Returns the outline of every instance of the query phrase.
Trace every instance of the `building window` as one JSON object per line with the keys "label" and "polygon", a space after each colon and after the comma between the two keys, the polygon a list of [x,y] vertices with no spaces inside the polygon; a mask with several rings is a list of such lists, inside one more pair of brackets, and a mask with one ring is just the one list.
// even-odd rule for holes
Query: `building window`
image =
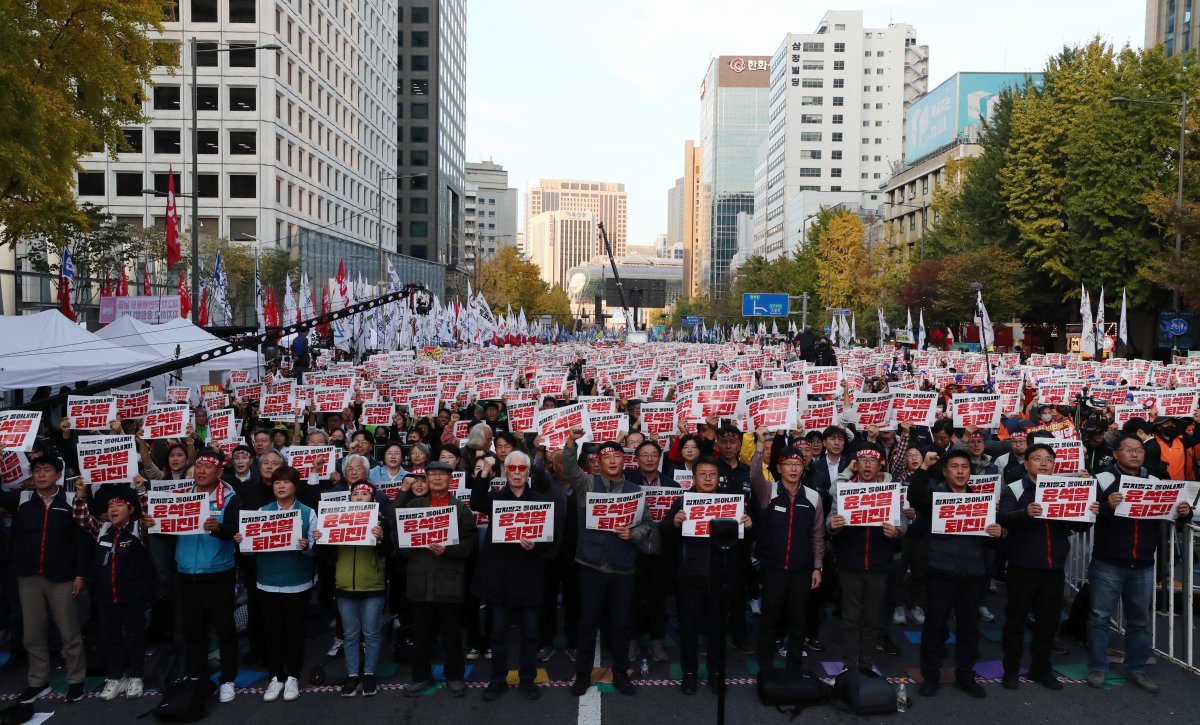
{"label": "building window", "polygon": [[410,31],[410,46],[418,48],[425,48],[429,46],[429,33],[426,31]]}
{"label": "building window", "polygon": [[154,110],[180,110],[180,86],[155,86],[153,90],[153,95],[152,104]]}
{"label": "building window", "polygon": [[814,167],[799,167],[799,177],[820,177],[821,173],[820,168]]}
{"label": "building window", "polygon": [[876,138],[875,137],[874,142],[876,145],[880,145],[882,143],[882,139],[880,138]]}
{"label": "building window", "polygon": [[819,132],[801,132],[801,142],[821,142],[823,133]]}
{"label": "building window", "polygon": [[217,0],[191,0],[191,21],[194,23],[214,23],[218,22],[218,5]]}
{"label": "building window", "polygon": [[832,135],[832,141],[836,143],[843,141],[843,134],[840,132],[833,132]]}
{"label": "building window", "polygon": [[882,86],[876,86],[875,89],[878,92],[882,92],[884,89],[884,87]]}
{"label": "building window", "polygon": [[833,97],[832,106],[844,106],[844,97],[836,96]]}
{"label": "building window", "polygon": [[415,79],[410,82],[410,95],[419,96],[426,96],[429,92],[429,81],[422,79]]}
{"label": "building window", "polygon": [[822,123],[823,119],[822,115],[818,114],[801,114],[801,124],[817,124]]}
{"label": "building window", "polygon": [[833,88],[838,89],[845,88],[844,83],[845,83],[844,79],[839,78],[833,80]]}
{"label": "building window", "polygon": [[254,87],[229,87],[229,110],[237,112],[247,112],[256,110],[257,94],[257,89]]}
{"label": "building window", "polygon": [[215,198],[219,197],[219,176],[216,174],[198,174],[197,181],[198,196],[202,198]]}
{"label": "building window", "polygon": [[218,87],[212,86],[201,86],[196,89],[197,107],[199,111],[215,111],[219,110],[219,91]]}
{"label": "building window", "polygon": [[841,160],[843,157],[843,150],[831,150],[831,159],[836,160]]}
{"label": "building window", "polygon": [[830,173],[831,177],[838,178],[842,176],[842,168],[831,168]]}
{"label": "building window", "polygon": [[822,152],[819,150],[800,150],[800,159],[812,159],[817,160],[821,159]]}
{"label": "building window", "polygon": [[220,53],[216,52],[218,44],[214,42],[198,42],[196,45],[196,63],[197,67],[218,67]]}
{"label": "building window", "polygon": [[802,65],[803,70],[824,70],[824,61],[820,60],[804,60]]}
{"label": "building window", "polygon": [[928,176],[922,177],[922,195],[928,195],[929,191],[929,180]]}
{"label": "building window", "polygon": [[428,199],[421,197],[410,199],[409,210],[412,213],[428,213]]}
{"label": "building window", "polygon": [[102,172],[79,172],[77,178],[78,196],[105,196],[105,174]]}
{"label": "building window", "polygon": [[804,52],[824,52],[824,42],[804,42],[802,47]]}
{"label": "building window", "polygon": [[413,150],[409,152],[410,160],[410,164],[414,166],[428,166],[428,150]]}
{"label": "building window", "polygon": [[413,176],[409,181],[409,188],[415,190],[426,190],[428,187],[428,176]]}
{"label": "building window", "polygon": [[882,127],[882,122],[881,120],[877,120],[874,122],[874,126],[877,127]]}
{"label": "building window", "polygon": [[801,106],[819,106],[823,105],[823,97],[819,96],[801,96]]}
{"label": "building window", "polygon": [[414,103],[410,105],[411,118],[416,119],[427,119],[429,116],[429,105],[426,103]]}
{"label": "building window", "polygon": [[801,86],[805,88],[823,88],[823,79],[817,78],[804,78],[802,81]]}
{"label": "building window", "polygon": [[253,43],[229,43],[230,50],[227,53],[229,67],[240,67],[251,68],[256,67],[257,61],[257,52]]}
{"label": "building window", "polygon": [[122,172],[116,174],[116,196],[135,197],[142,197],[143,177],[142,173]]}
{"label": "building window", "polygon": [[410,17],[411,23],[429,23],[429,8],[425,7],[415,7],[411,9]]}
{"label": "building window", "polygon": [[179,154],[181,151],[180,141],[181,133],[179,130],[166,129],[154,129],[154,153],[159,154]]}
{"label": "building window", "polygon": [[128,148],[122,150],[129,153],[143,153],[143,133],[142,129],[123,129],[125,144]]}
{"label": "building window", "polygon": [[842,114],[834,114],[832,117],[832,123],[835,125],[839,125],[843,124],[844,118]]}
{"label": "building window", "polygon": [[229,238],[235,240],[240,239],[257,238],[257,218],[243,218],[231,217],[228,221],[229,225],[228,232]]}
{"label": "building window", "polygon": [[421,143],[428,142],[428,128],[421,126],[414,126],[409,129],[410,141],[417,143]]}
{"label": "building window", "polygon": [[864,53],[864,57],[871,57],[871,52],[869,51],[865,51]]}
{"label": "building window", "polygon": [[423,238],[428,236],[428,223],[424,221],[413,221],[409,223],[409,236]]}
{"label": "building window", "polygon": [[196,133],[198,154],[217,154],[219,151],[219,132],[216,130],[200,130]]}
{"label": "building window", "polygon": [[885,72],[883,68],[877,68],[875,71],[877,75],[881,75]]}
{"label": "building window", "polygon": [[845,53],[845,43],[834,43],[834,47],[833,52],[838,53]]}
{"label": "building window", "polygon": [[833,66],[833,70],[837,71],[841,71],[845,69],[845,62],[838,60],[839,61],[834,61]]}
{"label": "building window", "polygon": [[252,155],[256,153],[256,131],[229,131],[229,153],[232,155]]}
{"label": "building window", "polygon": [[229,5],[229,23],[252,23],[256,22],[255,12],[257,0],[230,0]]}
{"label": "building window", "polygon": [[[154,173],[154,187],[155,191],[164,194],[168,192],[168,173]],[[181,176],[180,172],[173,172],[174,184],[175,191],[178,192],[182,189],[181,183]]]}
{"label": "building window", "polygon": [[410,57],[412,71],[429,71],[429,55],[414,55]]}

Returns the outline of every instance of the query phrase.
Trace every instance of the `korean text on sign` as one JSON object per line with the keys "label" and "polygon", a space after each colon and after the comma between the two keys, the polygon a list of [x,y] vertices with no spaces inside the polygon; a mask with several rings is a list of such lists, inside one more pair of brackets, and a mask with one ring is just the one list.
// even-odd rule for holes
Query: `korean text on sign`
{"label": "korean text on sign", "polygon": [[493,543],[517,543],[523,539],[533,542],[553,542],[554,528],[554,517],[553,502],[492,501],[493,510],[491,519],[492,533],[491,539]]}
{"label": "korean text on sign", "polygon": [[684,492],[682,509],[686,515],[682,528],[682,535],[693,537],[709,537],[711,521],[715,519],[733,519],[738,521],[738,530],[739,538],[744,538],[744,530],[741,520],[744,510],[744,497],[737,494],[705,494]]}
{"label": "korean text on sign", "polygon": [[1158,520],[1174,520],[1177,516],[1177,507],[1186,495],[1186,481],[1165,481],[1122,475],[1119,490],[1123,497],[1122,502],[1115,508],[1115,515],[1128,518]]}
{"label": "korean text on sign", "polygon": [[260,553],[276,551],[289,551],[298,549],[302,526],[302,518],[300,509],[292,509],[272,511],[239,511],[240,532],[242,536],[240,551],[244,553]]}
{"label": "korean text on sign", "polygon": [[585,525],[587,529],[613,531],[618,529],[631,528],[640,522],[643,512],[643,493],[604,493],[586,492],[586,512]]}
{"label": "korean text on sign", "polygon": [[684,494],[684,490],[680,488],[653,486],[643,486],[641,491],[644,495],[645,507],[654,522],[661,522],[674,502]]}
{"label": "korean text on sign", "polygon": [[396,508],[397,539],[399,548],[417,548],[435,545],[450,546],[459,543],[457,508],[453,506],[407,509],[409,508]]}
{"label": "korean text on sign", "polygon": [[1096,487],[1096,479],[1085,477],[1046,475],[1039,475],[1036,483],[1035,503],[1041,504],[1043,510],[1040,518],[1055,520],[1085,522],[1095,522],[1095,516],[1090,510],[1090,504],[1095,501]]}
{"label": "korean text on sign", "polygon": [[0,448],[27,452],[31,451],[36,438],[42,412],[35,411],[13,410],[11,411],[0,411]]}
{"label": "korean text on sign", "polygon": [[185,535],[200,533],[203,527],[203,522],[207,517],[205,504],[208,494],[200,492],[194,493],[189,492],[155,491],[148,492],[147,513],[155,522],[147,531],[152,534]]}
{"label": "korean text on sign", "polygon": [[72,396],[68,396],[67,415],[71,422],[71,427],[76,430],[108,430],[110,421],[117,418],[115,396]]}
{"label": "korean text on sign", "polygon": [[132,481],[137,472],[136,444],[133,436],[80,436],[77,449],[81,473],[85,483],[89,485]]}
{"label": "korean text on sign", "polygon": [[996,500],[993,495],[985,493],[967,493],[963,494],[936,492],[932,493],[932,510],[931,533],[936,534],[971,535],[987,536],[986,527],[995,523],[996,509]]}
{"label": "korean text on sign", "polygon": [[313,528],[323,532],[317,543],[321,545],[349,545],[374,546],[377,542],[372,530],[377,524],[379,516],[379,505],[375,502],[356,502],[323,500],[319,504],[316,523]]}
{"label": "korean text on sign", "polygon": [[844,518],[846,526],[879,526],[885,524],[899,525],[900,504],[899,499],[899,484],[895,482],[871,483],[839,482],[837,486],[836,505],[838,514]]}
{"label": "korean text on sign", "polygon": [[951,401],[953,421],[955,427],[963,428],[971,426],[983,429],[994,429],[1000,426],[1001,413],[1000,406],[1000,394],[954,394]]}

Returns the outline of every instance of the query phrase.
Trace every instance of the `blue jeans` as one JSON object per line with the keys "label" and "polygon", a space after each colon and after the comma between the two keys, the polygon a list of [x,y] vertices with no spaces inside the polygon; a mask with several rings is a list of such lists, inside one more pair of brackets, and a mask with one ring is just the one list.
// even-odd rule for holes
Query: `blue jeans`
{"label": "blue jeans", "polygon": [[1106,652],[1110,638],[1109,623],[1119,600],[1123,603],[1126,654],[1124,664],[1128,673],[1144,672],[1151,649],[1151,615],[1154,567],[1128,568],[1093,559],[1089,568],[1089,582],[1091,609],[1088,623],[1089,643],[1089,671],[1108,672],[1109,668]]}
{"label": "blue jeans", "polygon": [[[337,597],[337,605],[343,623],[344,637],[344,653],[347,672],[350,676],[367,675],[373,674],[379,655],[382,640],[381,623],[385,597],[381,594],[365,598]],[[364,649],[360,672],[359,641],[361,637]]]}

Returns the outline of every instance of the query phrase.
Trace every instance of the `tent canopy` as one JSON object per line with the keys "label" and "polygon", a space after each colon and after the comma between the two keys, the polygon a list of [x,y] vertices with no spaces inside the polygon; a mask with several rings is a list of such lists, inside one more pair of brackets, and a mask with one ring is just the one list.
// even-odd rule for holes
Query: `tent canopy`
{"label": "tent canopy", "polygon": [[46,385],[57,387],[83,381],[96,382],[161,362],[161,357],[135,347],[126,348],[100,338],[74,323],[56,310],[48,310],[34,315],[0,317],[0,389],[30,389]]}
{"label": "tent canopy", "polygon": [[[123,315],[95,334],[99,337],[123,348],[141,351],[161,361],[166,361],[215,349],[228,343],[183,318],[179,318],[162,324],[147,324],[127,315]],[[257,370],[259,366],[259,356],[253,351],[243,350],[185,368],[186,371],[197,371],[204,372],[248,369]]]}

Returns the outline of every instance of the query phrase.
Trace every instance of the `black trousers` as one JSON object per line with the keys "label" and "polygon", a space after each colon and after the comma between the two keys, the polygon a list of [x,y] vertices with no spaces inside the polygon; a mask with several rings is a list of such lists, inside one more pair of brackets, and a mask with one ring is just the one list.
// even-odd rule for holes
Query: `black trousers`
{"label": "black trousers", "polygon": [[265,656],[270,674],[282,683],[289,677],[300,678],[303,664],[303,654],[305,639],[305,629],[304,624],[312,594],[311,590],[293,593],[283,593],[258,590],[259,599],[264,611],[271,615],[264,618],[265,632]]}
{"label": "black trousers", "polygon": [[564,623],[563,628],[567,648],[575,648],[579,629],[580,609],[579,566],[572,557],[568,556],[548,562],[545,571],[543,605],[540,611],[540,630],[539,645],[543,647],[551,646],[558,629],[559,592],[561,591]]}
{"label": "black trousers", "polygon": [[840,573],[840,584],[842,592],[843,662],[849,669],[873,663],[873,650],[879,631],[879,619],[884,600],[889,571],[848,571],[843,569]]}
{"label": "black trousers", "polygon": [[450,603],[412,602],[412,611],[414,619],[414,647],[412,669],[412,679],[417,682],[432,679],[432,662],[435,638],[440,636],[444,655],[444,673],[447,683],[464,679],[465,666],[461,622],[461,603]]}
{"label": "black trousers", "polygon": [[508,674],[508,652],[511,635],[510,626],[515,623],[520,629],[519,640],[520,644],[518,666],[519,678],[521,682],[533,682],[536,676],[536,653],[538,645],[539,623],[539,609],[535,607],[521,607],[489,601],[488,608],[491,613],[492,630],[491,641],[492,656],[490,682],[505,682]]}
{"label": "black trousers", "polygon": [[789,571],[764,566],[761,570],[762,602],[756,656],[761,670],[770,667],[776,651],[776,641],[786,633],[788,640],[789,659],[798,660],[802,656],[808,610],[814,590],[811,588],[812,569]]}
{"label": "black trousers", "polygon": [[680,651],[682,671],[688,673],[698,673],[698,637],[703,631],[707,642],[706,661],[710,678],[724,669],[725,648],[720,639],[720,612],[718,595],[692,582],[679,581],[677,591],[677,604],[680,622]]}
{"label": "black trousers", "polygon": [[631,629],[631,619],[636,575],[604,573],[587,566],[579,566],[581,604],[580,621],[577,640],[576,672],[581,678],[590,679],[596,642],[602,621],[605,623],[613,673],[629,671],[628,648]]}
{"label": "black trousers", "polygon": [[949,629],[948,618],[952,612],[956,620],[955,666],[956,677],[974,680],[974,668],[978,654],[979,626],[979,609],[982,599],[981,581],[986,583],[986,577],[957,577],[930,571],[926,581],[926,618],[922,631],[920,650],[920,665],[923,678],[937,681],[944,658]]}
{"label": "black trousers", "polygon": [[221,682],[234,682],[238,669],[238,643],[234,617],[236,571],[232,568],[224,572],[194,575],[179,573],[176,578],[177,586],[178,620],[183,634],[187,674],[193,677],[207,676],[208,646],[208,629],[210,625],[216,632],[220,652]]}
{"label": "black trousers", "polygon": [[733,557],[730,585],[730,597],[728,617],[729,634],[733,637],[747,637],[746,611],[750,595],[750,585],[749,578],[752,572],[751,544],[745,539],[739,541]]}
{"label": "black trousers", "polygon": [[1035,619],[1030,647],[1031,657],[1030,675],[1034,676],[1051,675],[1051,650],[1059,622],[1064,590],[1064,574],[1062,570],[1048,570],[1032,569],[1008,565],[1007,590],[1008,598],[1005,610],[1005,622],[1002,639],[1003,665],[1006,676],[1018,675],[1023,649],[1023,637],[1027,617],[1031,611]]}
{"label": "black trousers", "polygon": [[145,654],[145,642],[147,601],[141,599],[133,601],[123,601],[116,603],[101,603],[98,608],[104,646],[107,674],[110,679],[120,679],[124,677],[142,677]]}
{"label": "black trousers", "polygon": [[237,554],[237,565],[246,594],[247,618],[246,634],[249,641],[248,655],[253,659],[265,664],[266,638],[266,627],[264,623],[263,609],[260,596],[261,592],[257,587],[257,573],[256,561],[253,556],[241,555]]}
{"label": "black trousers", "polygon": [[652,555],[638,553],[635,591],[635,625],[632,633],[635,637],[643,633],[648,634],[652,640],[662,640],[665,634],[666,616],[666,598],[669,584],[674,579],[664,566],[664,556],[660,554]]}

